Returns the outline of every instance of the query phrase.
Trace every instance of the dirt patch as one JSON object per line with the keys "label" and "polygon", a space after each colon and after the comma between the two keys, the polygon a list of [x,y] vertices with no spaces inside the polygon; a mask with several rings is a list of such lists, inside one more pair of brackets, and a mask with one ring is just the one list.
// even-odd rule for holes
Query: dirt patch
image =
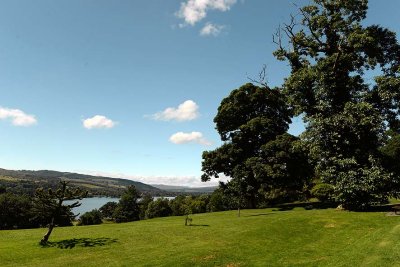
{"label": "dirt patch", "polygon": [[208,261],[216,258],[216,256],[214,255],[209,255],[207,256],[206,256],[202,258],[201,259],[201,260]]}
{"label": "dirt patch", "polygon": [[391,242],[389,241],[381,241],[378,245],[378,247],[385,247],[389,245],[390,245]]}
{"label": "dirt patch", "polygon": [[197,257],[193,258],[193,261],[200,262],[205,262],[210,261],[216,259],[216,255],[210,254],[212,255],[201,256],[203,257]]}

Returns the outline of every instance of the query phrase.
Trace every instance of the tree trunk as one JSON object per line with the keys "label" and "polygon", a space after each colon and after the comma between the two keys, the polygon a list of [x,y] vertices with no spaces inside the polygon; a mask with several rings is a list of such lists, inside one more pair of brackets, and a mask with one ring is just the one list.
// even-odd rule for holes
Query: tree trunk
{"label": "tree trunk", "polygon": [[51,234],[54,227],[54,218],[52,218],[51,223],[49,225],[47,233],[44,235],[40,242],[41,245],[46,245]]}
{"label": "tree trunk", "polygon": [[238,215],[236,216],[240,217],[240,206],[238,206]]}

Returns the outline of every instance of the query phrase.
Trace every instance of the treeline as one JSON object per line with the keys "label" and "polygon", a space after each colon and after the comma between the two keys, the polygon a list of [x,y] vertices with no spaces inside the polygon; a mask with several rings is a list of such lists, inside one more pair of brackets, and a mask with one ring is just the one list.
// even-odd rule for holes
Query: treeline
{"label": "treeline", "polygon": [[[154,199],[149,193],[142,193],[137,190],[135,186],[129,186],[125,191],[118,202],[109,202],[104,205],[98,210],[92,210],[81,215],[77,224],[82,225],[100,224],[104,220],[114,221],[118,223],[148,219],[157,217],[178,216],[200,213],[235,209],[236,205],[233,199],[223,193],[219,188],[211,194],[197,195],[180,195],[173,199],[162,198]],[[71,208],[63,205],[61,209],[56,212],[51,212],[51,210],[43,211],[42,204],[38,202],[38,192],[58,192],[49,187],[48,190],[38,189],[36,194],[33,196],[25,194],[15,194],[11,192],[7,192],[6,188],[0,186],[0,229],[20,229],[44,227],[48,226],[54,216],[54,226],[72,226],[75,218]],[[69,189],[74,192],[74,187]],[[55,199],[49,201],[54,203]]]}
{"label": "treeline", "polygon": [[[23,194],[15,194],[10,192],[6,192],[5,187],[0,187],[0,230],[11,229],[22,229],[43,227],[47,226],[51,216],[38,212],[34,204],[34,197],[29,195]],[[62,213],[55,217],[55,224],[59,226],[71,226],[72,222],[68,217],[63,215],[72,215],[72,211],[66,208],[64,208]]]}
{"label": "treeline", "polygon": [[236,209],[237,205],[234,198],[224,194],[220,188],[216,190],[211,194],[195,195],[180,195],[172,199],[162,198],[154,199],[150,194],[141,194],[134,186],[130,186],[122,196],[119,202],[108,202],[99,209],[92,210],[81,215],[79,220],[78,225],[83,225],[100,224],[104,220],[113,221],[117,223],[149,219],[159,217],[191,215],[199,213],[212,212]]}
{"label": "treeline", "polygon": [[[228,186],[221,184],[212,194],[194,195],[179,195],[173,199],[163,198],[155,199],[148,194],[141,194],[134,186],[130,186],[122,196],[119,202],[109,202],[99,208],[85,213],[81,215],[79,220],[78,225],[84,225],[101,224],[104,220],[113,221],[117,223],[149,219],[160,217],[175,216],[189,216],[192,214],[233,210],[240,208],[249,208],[251,204],[241,201],[236,194]],[[265,201],[259,203],[256,207],[263,208],[275,205],[297,201],[306,201],[312,198],[316,198],[322,203],[329,204],[333,204],[334,200],[333,195],[333,189],[329,184],[318,183],[310,190],[306,188],[302,191],[274,190]]]}
{"label": "treeline", "polygon": [[[100,224],[105,220],[112,221],[117,223],[135,221],[149,219],[158,217],[177,216],[182,216],[186,215],[186,219],[192,214],[222,211],[237,209],[239,207],[244,208],[248,207],[245,202],[240,202],[236,194],[230,191],[229,187],[225,187],[222,185],[211,194],[195,195],[180,195],[172,199],[162,198],[154,199],[149,193],[141,193],[133,186],[129,186],[125,191],[118,202],[108,202],[100,208],[85,213],[80,216],[77,225],[87,225]],[[72,226],[76,217],[69,206],[63,205],[55,212],[49,208],[43,209],[42,202],[38,202],[38,192],[53,194],[58,191],[38,189],[34,196],[16,194],[6,191],[6,187],[0,187],[0,229],[21,229],[30,228],[47,227],[54,217],[53,226]],[[276,191],[271,195],[268,202],[263,202],[258,205],[259,208],[265,207],[271,205],[298,200],[305,200],[311,197],[315,197],[324,202],[332,202],[333,190],[330,185],[318,184],[310,191],[304,191],[300,199],[298,192]],[[54,199],[49,201],[55,203]],[[75,191],[71,187],[71,191]]]}

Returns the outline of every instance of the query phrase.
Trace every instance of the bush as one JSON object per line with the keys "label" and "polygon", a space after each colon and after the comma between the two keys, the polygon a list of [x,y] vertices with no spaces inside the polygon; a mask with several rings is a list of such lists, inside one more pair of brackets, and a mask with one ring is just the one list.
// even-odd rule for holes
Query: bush
{"label": "bush", "polygon": [[114,211],[113,215],[112,215],[116,223],[135,221],[140,219],[139,214],[140,216],[140,207],[138,202],[140,197],[140,194],[134,185],[128,187],[127,189],[121,197],[119,201],[118,205]]}
{"label": "bush", "polygon": [[25,195],[18,195],[10,193],[4,193],[0,195],[0,230],[5,229],[15,229],[30,228],[39,227],[39,222],[32,219],[32,201],[30,197]]}
{"label": "bush", "polygon": [[312,196],[316,197],[318,199],[322,202],[325,202],[332,201],[334,194],[334,189],[332,185],[324,183],[321,183],[314,186],[311,191]]}
{"label": "bush", "polygon": [[140,212],[139,216],[141,220],[146,218],[146,212],[148,208],[148,205],[153,201],[153,197],[150,194],[146,193],[148,194],[143,194],[139,202]]}
{"label": "bush", "polygon": [[180,195],[175,198],[176,199],[171,200],[169,204],[172,211],[172,215],[177,216],[181,216],[186,214],[186,206],[185,202],[186,196],[182,195]]}
{"label": "bush", "polygon": [[79,220],[78,225],[92,225],[101,224],[102,222],[102,215],[100,211],[96,209],[93,210],[82,214]]}
{"label": "bush", "polygon": [[168,199],[160,198],[156,200],[149,203],[145,214],[147,219],[158,217],[164,217],[172,215],[172,209],[170,208]]}
{"label": "bush", "polygon": [[234,201],[227,195],[223,193],[221,189],[216,189],[211,195],[209,201],[207,205],[207,211],[212,212],[222,211],[229,210],[237,208],[233,203]]}
{"label": "bush", "polygon": [[103,218],[112,220],[113,218],[113,212],[114,214],[116,207],[117,209],[118,203],[116,202],[108,202],[98,209],[100,210],[102,217]]}

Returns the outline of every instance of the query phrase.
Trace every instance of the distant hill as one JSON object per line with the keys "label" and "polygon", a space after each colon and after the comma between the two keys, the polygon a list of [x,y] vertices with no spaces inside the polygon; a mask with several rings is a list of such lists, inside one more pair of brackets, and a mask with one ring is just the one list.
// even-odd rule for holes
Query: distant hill
{"label": "distant hill", "polygon": [[46,170],[33,171],[29,170],[8,170],[0,168],[0,186],[6,187],[8,192],[33,194],[37,188],[41,187],[46,188],[56,188],[60,180],[64,180],[69,181],[71,186],[75,186],[89,191],[89,195],[95,195],[112,196],[116,197],[120,196],[127,186],[134,185],[141,193],[148,193],[154,196],[167,196],[168,193],[158,188],[139,182],[126,179],[97,176],[86,175],[75,173]]}
{"label": "distant hill", "polygon": [[155,187],[168,192],[185,193],[211,193],[217,189],[217,186],[207,187],[196,187],[176,186],[168,185],[158,184],[151,184],[151,186]]}

